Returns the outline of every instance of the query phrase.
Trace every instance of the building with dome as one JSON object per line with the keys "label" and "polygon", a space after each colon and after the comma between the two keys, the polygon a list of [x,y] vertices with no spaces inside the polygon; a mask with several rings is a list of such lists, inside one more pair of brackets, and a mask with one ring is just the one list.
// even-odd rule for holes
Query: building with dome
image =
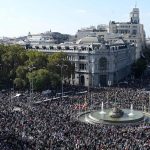
{"label": "building with dome", "polygon": [[30,45],[32,48],[37,48],[35,49],[42,48],[46,48],[47,47],[48,48],[50,44],[52,44],[56,43],[56,42],[53,37],[51,33],[51,31],[46,31],[48,32],[36,34],[32,34],[29,32],[28,34],[26,43]]}

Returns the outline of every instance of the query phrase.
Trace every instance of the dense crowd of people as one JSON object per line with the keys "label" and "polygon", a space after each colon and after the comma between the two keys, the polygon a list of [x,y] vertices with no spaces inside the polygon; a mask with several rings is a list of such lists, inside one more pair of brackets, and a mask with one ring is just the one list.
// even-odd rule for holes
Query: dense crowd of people
{"label": "dense crowd of people", "polygon": [[104,107],[112,107],[115,101],[120,108],[129,108],[132,103],[135,109],[146,111],[150,111],[149,102],[149,95],[148,93],[136,88],[131,88],[111,87],[90,89],[90,94],[87,92],[80,92],[88,90],[84,87],[77,87],[73,86],[71,87],[65,87],[63,91],[73,91],[73,93],[70,92],[69,96],[63,97],[63,99],[56,97],[56,91],[52,91],[52,94],[43,95],[42,93],[34,92],[31,98],[30,92],[22,92],[22,94],[18,95],[14,92],[1,91],[0,94],[0,141],[0,149],[3,150],[50,150],[146,150],[150,149],[150,123],[149,121],[138,124],[122,125],[93,125],[79,122],[76,116],[81,112],[86,110],[80,110],[73,107],[77,104],[79,105],[85,103],[89,104],[87,109],[100,109],[101,104],[102,100],[104,103]]}

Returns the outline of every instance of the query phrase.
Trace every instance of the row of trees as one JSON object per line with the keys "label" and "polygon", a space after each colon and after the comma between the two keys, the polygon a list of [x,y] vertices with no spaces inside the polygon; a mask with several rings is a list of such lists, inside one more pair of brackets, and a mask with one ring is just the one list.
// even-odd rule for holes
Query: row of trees
{"label": "row of trees", "polygon": [[58,63],[60,65],[67,65],[67,67],[63,69],[63,76],[69,78],[74,72],[74,65],[73,65],[67,60],[67,56],[66,54],[61,52],[50,55],[43,53],[35,51],[27,51],[23,48],[18,45],[7,46],[1,45],[0,46],[0,87],[3,88],[9,88],[13,86],[13,84],[16,88],[21,89],[29,88],[30,83],[33,81],[34,86],[34,90],[40,90],[49,88],[51,86],[58,86],[61,82],[61,72],[59,67],[57,67]]}

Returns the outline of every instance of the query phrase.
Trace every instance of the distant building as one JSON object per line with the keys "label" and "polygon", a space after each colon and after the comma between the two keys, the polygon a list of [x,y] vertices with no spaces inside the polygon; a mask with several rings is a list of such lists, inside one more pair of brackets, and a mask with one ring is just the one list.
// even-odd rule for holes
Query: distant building
{"label": "distant building", "polygon": [[48,31],[48,32],[37,34],[31,34],[30,31],[27,37],[27,43],[30,44],[31,47],[34,48],[47,48],[51,45],[49,44],[54,44],[56,42],[52,36],[51,31]]}
{"label": "distant building", "polygon": [[136,59],[140,58],[142,49],[144,49],[146,45],[145,37],[145,33],[143,24],[140,24],[139,8],[133,8],[132,12],[130,14],[130,18],[129,22],[119,22],[111,21],[109,22],[109,26],[105,25],[98,25],[97,27],[93,26],[87,28],[83,28],[77,31],[76,36],[77,40],[78,40],[85,37],[92,36],[97,36],[99,41],[101,42],[106,41],[110,44],[115,42],[119,39],[123,39],[126,42],[130,43],[134,43],[136,47]]}
{"label": "distant building", "polygon": [[110,21],[109,24],[109,33],[120,34],[121,34],[125,41],[129,42],[130,43],[135,43],[136,47],[136,58],[137,60],[140,56],[140,54],[143,48],[145,48],[145,32],[143,26],[143,24],[140,24],[139,9],[140,8],[133,8],[133,10],[130,14],[130,21],[128,22],[120,22]]}
{"label": "distant building", "polygon": [[100,38],[104,39],[105,32],[106,34],[108,31],[108,26],[106,25],[100,24],[102,25],[98,25],[97,28],[94,26],[89,27],[85,28],[82,28],[77,31],[76,36],[77,40],[87,36],[96,36]]}

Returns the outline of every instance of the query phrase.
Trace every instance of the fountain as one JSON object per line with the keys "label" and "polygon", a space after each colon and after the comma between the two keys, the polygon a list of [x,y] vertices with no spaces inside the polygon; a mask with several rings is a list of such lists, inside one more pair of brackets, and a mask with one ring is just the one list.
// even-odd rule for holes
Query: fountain
{"label": "fountain", "polygon": [[131,112],[127,115],[130,117],[133,117],[134,116],[133,111],[133,104],[131,104],[130,111]]}
{"label": "fountain", "polygon": [[139,123],[144,120],[145,116],[142,111],[134,110],[133,112],[133,105],[132,103],[130,109],[121,109],[118,107],[117,106],[115,102],[115,106],[112,108],[105,109],[105,112],[104,109],[104,105],[102,101],[101,108],[102,109],[93,111],[88,111],[79,115],[78,119],[83,122],[94,124],[111,124],[115,125],[122,124]]}
{"label": "fountain", "polygon": [[103,106],[104,108],[103,103],[102,101],[101,107],[101,111],[98,113],[102,114],[106,114],[106,112],[104,112],[104,110]]}
{"label": "fountain", "polygon": [[124,112],[116,106],[115,106],[109,114],[110,117],[115,118],[119,118],[123,116]]}

